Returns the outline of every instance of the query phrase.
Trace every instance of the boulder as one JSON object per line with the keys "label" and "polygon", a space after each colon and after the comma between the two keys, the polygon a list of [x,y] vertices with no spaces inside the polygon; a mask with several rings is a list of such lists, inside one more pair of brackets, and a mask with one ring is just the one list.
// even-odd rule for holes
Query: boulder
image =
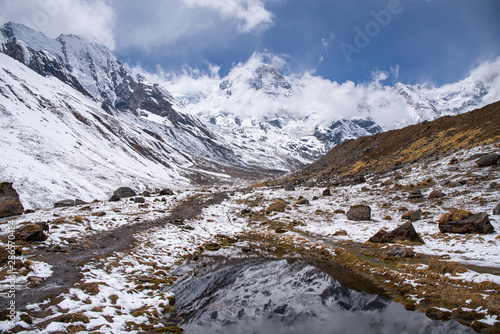
{"label": "boulder", "polygon": [[410,192],[408,198],[409,200],[422,199],[423,197],[423,196],[420,190],[414,190]]}
{"label": "boulder", "polygon": [[417,221],[421,219],[421,216],[422,212],[420,208],[419,210],[409,211],[402,215],[402,219],[404,220]]}
{"label": "boulder", "polygon": [[47,223],[38,223],[36,224],[28,224],[18,229],[15,233],[15,239],[19,241],[32,242],[40,241],[44,241],[48,238],[46,232],[50,231]]}
{"label": "boulder", "polygon": [[67,200],[62,200],[55,203],[54,204],[54,208],[69,207],[71,207],[75,205],[75,201],[71,199],[65,199]]}
{"label": "boulder", "polygon": [[286,190],[284,191],[295,191],[295,186],[293,184],[289,183],[290,184],[286,184],[284,189]]}
{"label": "boulder", "polygon": [[500,201],[497,206],[493,209],[493,215],[500,215]]}
{"label": "boulder", "polygon": [[454,220],[440,219],[439,225],[438,225],[440,232],[445,233],[476,234],[486,234],[493,233],[494,229],[490,222],[488,214],[484,213],[478,214],[472,214],[467,217],[463,219],[458,220]]}
{"label": "boulder", "polygon": [[439,190],[434,190],[429,194],[428,198],[430,199],[434,199],[441,198],[447,195],[443,192]]}
{"label": "boulder", "polygon": [[323,191],[322,195],[325,196],[331,196],[331,192],[329,188],[327,188]]}
{"label": "boulder", "polygon": [[15,189],[12,187],[12,183],[6,182],[2,182],[4,183],[0,183],[0,218],[2,218],[19,215],[23,214],[24,209],[19,199],[19,196]]}
{"label": "boulder", "polygon": [[165,188],[163,189],[159,192],[160,197],[161,196],[170,196],[174,195],[173,191],[172,190],[168,188]]}
{"label": "boulder", "polygon": [[357,221],[366,221],[371,219],[371,209],[369,206],[363,205],[357,205],[355,206],[351,206],[349,211],[347,213],[347,219]]}
{"label": "boulder", "polygon": [[411,249],[399,246],[398,246],[391,248],[386,254],[389,256],[400,258],[411,258],[415,257],[416,253],[412,250]]}
{"label": "boulder", "polygon": [[490,154],[485,156],[481,158],[476,161],[476,165],[479,167],[485,167],[497,165],[499,160],[500,160],[500,155],[495,153],[494,154]]}
{"label": "boulder", "polygon": [[277,212],[284,212],[286,207],[286,202],[282,199],[277,199],[266,209],[266,213]]}
{"label": "boulder", "polygon": [[113,195],[117,195],[120,198],[126,198],[133,197],[137,195],[135,191],[132,189],[128,187],[119,187],[113,194]]}
{"label": "boulder", "polygon": [[407,222],[390,232],[380,231],[378,232],[368,240],[369,242],[378,243],[408,242],[415,243],[424,244],[424,242],[419,235],[415,230],[411,222]]}

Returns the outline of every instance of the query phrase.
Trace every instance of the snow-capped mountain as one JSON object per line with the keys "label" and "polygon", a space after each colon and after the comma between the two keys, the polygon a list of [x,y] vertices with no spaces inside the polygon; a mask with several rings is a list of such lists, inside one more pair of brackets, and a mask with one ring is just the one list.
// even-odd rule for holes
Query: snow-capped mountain
{"label": "snow-capped mountain", "polygon": [[340,142],[446,115],[462,113],[495,101],[500,97],[500,60],[480,66],[463,81],[437,88],[427,85],[406,85],[384,86],[378,81],[369,84],[337,83],[309,74],[299,77],[282,75],[284,61],[255,55],[245,63],[237,64],[226,77],[213,76],[201,90],[195,80],[179,91],[175,82],[160,80],[122,64],[106,47],[74,35],[62,35],[54,39],[20,24],[6,23],[0,30],[0,104],[2,128],[1,150],[6,159],[0,170],[0,180],[14,181],[26,202],[32,206],[47,205],[47,201],[76,196],[85,200],[92,196],[108,194],[113,188],[126,184],[144,188],[155,183],[165,185],[185,184],[194,179],[202,182],[208,178],[227,178],[236,169],[250,173],[265,170],[290,170],[314,161]]}

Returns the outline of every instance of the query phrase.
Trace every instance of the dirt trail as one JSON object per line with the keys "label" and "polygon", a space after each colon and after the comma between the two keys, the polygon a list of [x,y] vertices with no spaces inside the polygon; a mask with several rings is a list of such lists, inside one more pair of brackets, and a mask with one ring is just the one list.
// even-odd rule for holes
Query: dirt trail
{"label": "dirt trail", "polygon": [[[147,220],[121,227],[95,235],[89,236],[83,243],[70,247],[68,253],[49,252],[44,249],[35,248],[30,254],[34,260],[45,262],[52,266],[53,274],[40,284],[23,290],[16,291],[16,307],[18,311],[24,310],[27,305],[40,302],[50,297],[56,296],[66,291],[84,278],[80,269],[86,264],[108,256],[115,252],[127,251],[136,245],[135,232],[144,232],[152,228],[169,224],[183,225],[183,221],[191,219],[200,214],[205,207],[220,203],[229,197],[225,192],[213,194],[203,194],[192,196],[172,209],[170,215],[154,220]],[[0,298],[0,310],[6,309],[11,299]]]}

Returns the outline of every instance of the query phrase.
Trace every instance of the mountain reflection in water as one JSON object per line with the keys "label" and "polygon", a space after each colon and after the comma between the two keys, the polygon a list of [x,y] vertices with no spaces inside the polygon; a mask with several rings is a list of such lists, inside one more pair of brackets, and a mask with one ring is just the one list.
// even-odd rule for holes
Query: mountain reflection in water
{"label": "mountain reflection in water", "polygon": [[465,327],[454,321],[443,322],[431,320],[421,313],[406,311],[402,305],[392,302],[385,297],[349,289],[320,269],[303,260],[274,260],[252,259],[240,261],[220,267],[206,267],[196,276],[175,286],[172,291],[176,294],[178,314],[182,321],[180,325],[184,328],[186,334],[197,333],[246,333],[250,334],[281,333],[325,333],[385,333],[475,333],[472,329]]}

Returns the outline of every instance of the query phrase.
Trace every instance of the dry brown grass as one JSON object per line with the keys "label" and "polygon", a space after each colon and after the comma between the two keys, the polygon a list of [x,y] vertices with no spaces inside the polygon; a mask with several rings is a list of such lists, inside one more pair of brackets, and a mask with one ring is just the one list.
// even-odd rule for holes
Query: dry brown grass
{"label": "dry brown grass", "polygon": [[443,215],[439,218],[438,222],[441,224],[446,223],[452,221],[456,221],[464,219],[472,215],[472,212],[465,210],[456,209],[452,209],[450,212]]}

